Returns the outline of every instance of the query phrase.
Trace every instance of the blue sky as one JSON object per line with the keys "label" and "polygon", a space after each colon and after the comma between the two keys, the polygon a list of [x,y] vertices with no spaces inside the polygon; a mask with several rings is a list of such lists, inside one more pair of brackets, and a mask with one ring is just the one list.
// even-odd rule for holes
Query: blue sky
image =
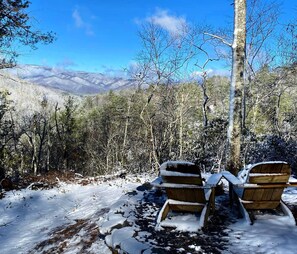
{"label": "blue sky", "polygon": [[[33,25],[44,31],[50,30],[56,33],[57,39],[53,44],[45,46],[40,45],[37,51],[33,51],[27,48],[21,48],[21,55],[19,58],[19,64],[35,64],[86,71],[96,72],[111,73],[129,66],[132,63],[140,49],[140,41],[136,32],[140,29],[139,23],[151,18],[157,18],[159,22],[174,25],[174,22],[182,20],[189,23],[196,24],[210,24],[214,26],[232,26],[233,9],[232,0],[210,0],[206,1],[194,0],[76,0],[53,0],[49,1],[31,0],[32,3],[29,12],[33,18],[34,16]],[[283,1],[283,20],[288,19],[296,9],[297,3],[293,0]]]}

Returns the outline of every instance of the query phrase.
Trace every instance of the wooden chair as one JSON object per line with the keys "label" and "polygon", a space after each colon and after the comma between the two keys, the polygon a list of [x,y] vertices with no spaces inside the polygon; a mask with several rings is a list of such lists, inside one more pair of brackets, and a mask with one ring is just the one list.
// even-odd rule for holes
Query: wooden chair
{"label": "wooden chair", "polygon": [[208,219],[209,213],[214,210],[214,189],[221,177],[217,178],[215,176],[210,179],[207,184],[203,185],[203,181],[200,170],[197,166],[189,162],[183,162],[169,161],[161,165],[159,183],[154,185],[158,187],[165,188],[166,192],[168,198],[159,213],[157,220],[157,226],[162,226],[162,221],[165,220],[170,211],[177,212],[186,212],[201,213],[199,224],[199,228],[204,227]]}
{"label": "wooden chair", "polygon": [[234,196],[240,208],[242,214],[250,224],[253,224],[254,218],[254,211],[259,210],[274,209],[281,208],[284,214],[289,216],[295,223],[295,220],[291,212],[282,200],[281,197],[285,188],[291,186],[295,186],[297,183],[289,183],[289,178],[291,174],[291,169],[288,163],[280,161],[273,162],[262,162],[251,166],[243,170],[239,173],[237,178],[232,175],[228,172],[223,172],[222,175],[232,184]]}

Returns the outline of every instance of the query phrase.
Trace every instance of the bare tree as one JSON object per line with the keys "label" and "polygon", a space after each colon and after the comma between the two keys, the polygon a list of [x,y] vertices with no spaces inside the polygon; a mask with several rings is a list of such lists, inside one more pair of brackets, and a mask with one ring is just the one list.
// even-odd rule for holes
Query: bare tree
{"label": "bare tree", "polygon": [[[243,131],[246,127],[247,107],[247,95],[251,89],[252,80],[254,79],[257,71],[264,66],[270,64],[275,57],[276,52],[272,51],[269,45],[271,42],[269,43],[277,27],[280,14],[280,4],[276,1],[269,1],[249,0],[248,2],[246,24],[246,32],[247,36],[246,41],[246,53],[245,76],[245,83],[243,93],[242,123]],[[253,102],[248,106],[253,107],[254,103]]]}
{"label": "bare tree", "polygon": [[[254,103],[253,101],[249,103],[247,96],[252,88],[251,85],[254,84],[253,80],[257,72],[264,66],[273,62],[276,57],[277,52],[270,47],[271,43],[277,30],[279,18],[280,14],[281,14],[279,1],[275,0],[274,1],[258,0],[246,0],[247,4],[246,15],[246,53],[245,74],[244,76],[245,80],[243,92],[242,113],[242,127],[244,131],[246,128],[246,120],[248,111],[250,111],[249,107],[253,107]],[[219,29],[218,31],[211,33],[208,31],[203,34],[212,38],[217,52],[221,59],[225,59],[229,64],[232,60],[232,56],[229,52],[230,48],[232,51],[232,37],[232,31],[228,29]],[[254,99],[251,97],[250,101]]]}
{"label": "bare tree", "polygon": [[188,28],[182,25],[182,29],[177,33],[172,33],[151,22],[148,22],[142,26],[139,36],[142,43],[142,49],[137,58],[137,68],[134,76],[138,78],[140,84],[151,85],[151,93],[148,98],[141,111],[140,117],[147,129],[147,132],[151,140],[152,152],[152,158],[156,169],[158,168],[159,164],[155,134],[154,135],[153,120],[154,116],[147,110],[158,85],[167,85],[172,84],[174,80],[178,80],[182,71],[186,66],[189,60],[194,56],[195,52],[193,47],[194,46],[188,43]]}
{"label": "bare tree", "polygon": [[189,33],[190,39],[189,43],[194,47],[196,51],[195,58],[196,59],[194,64],[200,73],[200,77],[199,86],[201,88],[203,96],[202,104],[203,122],[203,126],[205,129],[208,125],[207,105],[209,98],[207,91],[207,87],[208,71],[208,67],[211,62],[215,61],[219,61],[219,57],[215,51],[211,54],[209,49],[209,45],[211,44],[214,35],[209,36],[211,35],[204,31],[207,31],[211,29],[208,27],[196,27]]}

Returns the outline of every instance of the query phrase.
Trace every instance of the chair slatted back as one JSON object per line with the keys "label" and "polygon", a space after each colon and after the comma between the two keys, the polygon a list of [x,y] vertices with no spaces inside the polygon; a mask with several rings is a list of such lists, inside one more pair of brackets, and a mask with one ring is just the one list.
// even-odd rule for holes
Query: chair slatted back
{"label": "chair slatted back", "polygon": [[244,203],[245,209],[273,209],[277,208],[280,203],[281,197],[283,193],[285,186],[289,179],[291,173],[291,169],[289,164],[283,162],[265,163],[266,162],[257,164],[250,169],[249,174],[247,180],[247,184],[258,184],[258,186],[252,187],[244,186],[240,196]]}
{"label": "chair slatted back", "polygon": [[250,169],[248,180],[249,183],[265,184],[282,183],[287,183],[289,179],[291,172],[291,170],[289,164],[279,162],[281,163],[266,163],[268,164],[263,163],[255,165],[254,167]]}
{"label": "chair slatted back", "polygon": [[[198,166],[193,164],[185,163],[186,164],[180,163],[174,163],[167,162],[166,167],[162,167],[164,171],[161,170],[161,175],[163,182],[175,185],[174,187],[165,187],[168,198],[180,201],[188,202],[201,203],[205,204],[206,202],[204,188],[200,188],[203,186],[203,181],[201,176],[201,172]],[[197,188],[193,187],[189,188],[187,185],[197,186]],[[178,187],[182,184],[185,187]]]}

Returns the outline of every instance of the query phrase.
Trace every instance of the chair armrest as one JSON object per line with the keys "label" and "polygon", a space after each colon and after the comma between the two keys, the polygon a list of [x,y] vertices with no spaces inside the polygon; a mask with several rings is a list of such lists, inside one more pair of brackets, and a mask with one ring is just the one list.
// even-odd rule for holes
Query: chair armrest
{"label": "chair armrest", "polygon": [[238,186],[242,186],[245,184],[243,183],[236,177],[228,171],[225,171],[221,173],[224,178],[230,183],[233,185]]}
{"label": "chair armrest", "polygon": [[220,181],[222,177],[222,174],[220,173],[216,173],[218,174],[212,174],[207,180],[205,185],[211,187],[216,187]]}
{"label": "chair armrest", "polygon": [[297,179],[292,176],[289,178],[289,183],[288,181],[289,187],[297,187]]}
{"label": "chair armrest", "polygon": [[297,182],[295,181],[290,182],[292,181],[289,182],[287,187],[297,187]]}
{"label": "chair armrest", "polygon": [[151,185],[154,187],[159,188],[163,187],[162,184],[162,177],[160,176],[158,177],[151,182]]}

